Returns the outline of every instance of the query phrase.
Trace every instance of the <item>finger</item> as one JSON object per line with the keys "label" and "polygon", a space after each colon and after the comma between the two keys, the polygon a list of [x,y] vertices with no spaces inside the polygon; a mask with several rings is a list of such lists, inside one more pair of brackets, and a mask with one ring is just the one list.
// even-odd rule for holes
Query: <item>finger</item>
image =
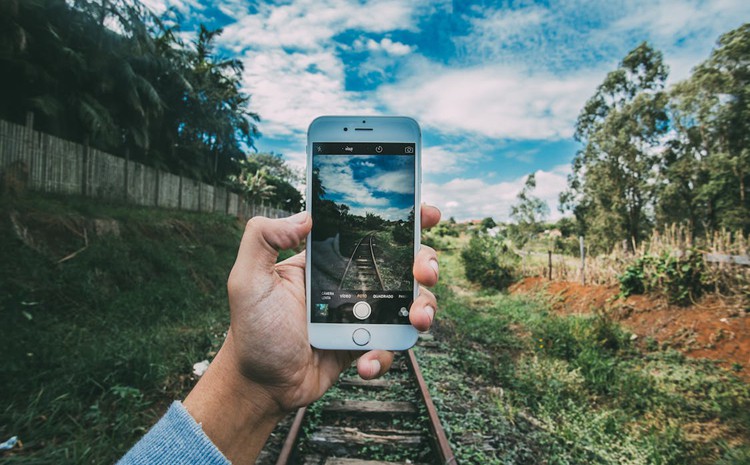
{"label": "finger", "polygon": [[271,219],[263,217],[253,217],[247,223],[240,245],[236,260],[230,275],[230,283],[234,280],[244,281],[251,278],[257,278],[266,274],[274,267],[279,250],[295,248],[308,233],[313,225],[309,215],[305,211],[287,218],[279,219]]}
{"label": "finger", "polygon": [[394,355],[392,352],[383,350],[373,350],[362,355],[357,362],[357,370],[361,378],[368,380],[379,377],[386,373],[390,368],[393,361]]}
{"label": "finger", "polygon": [[427,331],[431,326],[434,319],[437,307],[437,301],[435,295],[430,291],[424,288],[420,288],[420,294],[411,307],[409,314],[409,318],[412,325],[419,331]]}
{"label": "finger", "polygon": [[416,280],[421,284],[427,286],[433,286],[437,283],[439,275],[439,267],[435,250],[428,246],[422,245],[416,258],[413,268],[413,273]]}
{"label": "finger", "polygon": [[421,204],[421,225],[422,229],[427,229],[432,227],[438,224],[440,220],[441,214],[440,210],[433,206],[425,204]]}

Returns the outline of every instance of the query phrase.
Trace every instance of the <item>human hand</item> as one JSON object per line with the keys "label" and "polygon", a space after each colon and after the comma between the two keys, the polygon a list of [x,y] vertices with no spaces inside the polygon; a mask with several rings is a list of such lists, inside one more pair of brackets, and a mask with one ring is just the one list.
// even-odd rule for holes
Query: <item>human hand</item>
{"label": "human hand", "polygon": [[[358,358],[357,366],[360,377],[370,379],[380,376],[388,370],[393,360],[393,353],[388,351],[329,351],[312,348],[308,342],[305,297],[305,254],[301,253],[277,264],[278,250],[295,248],[312,228],[312,221],[305,212],[289,218],[276,220],[257,217],[248,222],[228,284],[231,323],[227,338],[209,369],[183,404],[229,459],[245,459],[252,456],[252,449],[258,451],[275,424],[285,413],[320,398],[336,381],[342,371]],[[410,322],[419,330],[429,330],[437,306],[434,294],[420,286],[420,293],[410,309]],[[439,278],[436,251],[423,245],[416,258],[413,270],[417,282],[425,286],[433,286]],[[439,223],[440,213],[435,207],[421,206],[421,222],[424,229]],[[229,437],[239,435],[242,429],[244,437],[235,441]],[[255,444],[249,438],[262,438],[262,442]]]}

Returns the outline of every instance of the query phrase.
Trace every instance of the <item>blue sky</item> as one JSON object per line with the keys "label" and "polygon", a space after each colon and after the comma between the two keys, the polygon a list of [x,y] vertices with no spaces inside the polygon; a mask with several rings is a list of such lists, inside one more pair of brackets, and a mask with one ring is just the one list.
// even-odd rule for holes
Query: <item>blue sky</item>
{"label": "blue sky", "polygon": [[356,155],[314,155],[314,168],[319,169],[319,175],[326,199],[349,206],[351,214],[362,216],[372,213],[388,220],[406,220],[413,207],[414,197],[414,165],[412,156],[396,155],[389,154],[368,156]]}
{"label": "blue sky", "polygon": [[688,77],[691,68],[707,58],[719,35],[750,20],[750,2],[738,0],[562,1],[537,2],[390,0],[308,0],[277,2],[234,0],[144,0],[158,14],[171,7],[182,15],[185,38],[190,38],[199,22],[226,30],[217,43],[225,56],[240,58],[245,66],[244,89],[252,95],[251,108],[262,116],[257,149],[282,153],[294,167],[304,168],[305,129],[316,116],[328,114],[395,114],[411,116],[421,122],[423,133],[423,199],[440,207],[444,216],[464,220],[489,216],[505,221],[527,174],[536,172],[537,186],[535,194],[549,203],[552,219],[558,218],[557,196],[565,187],[571,161],[579,145],[572,139],[575,117],[601,81],[633,47],[646,40],[662,51],[671,71],[670,84]]}

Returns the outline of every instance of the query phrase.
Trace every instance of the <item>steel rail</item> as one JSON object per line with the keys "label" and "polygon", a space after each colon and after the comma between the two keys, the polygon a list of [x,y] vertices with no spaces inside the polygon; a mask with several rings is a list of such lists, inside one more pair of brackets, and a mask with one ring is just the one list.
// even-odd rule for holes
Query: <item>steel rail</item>
{"label": "steel rail", "polygon": [[383,281],[374,255],[373,242],[374,234],[371,234],[369,244],[370,252],[374,268],[375,268],[376,275],[381,286],[381,290],[386,290],[385,286]]}
{"label": "steel rail", "polygon": [[407,362],[417,381],[420,393],[428,413],[429,425],[436,452],[439,456],[441,465],[454,465],[457,463],[439,418],[435,407],[428,390],[415,355],[412,349],[407,350]]}
{"label": "steel rail", "polygon": [[298,409],[291,427],[288,433],[277,460],[276,465],[285,465],[288,463],[300,432],[302,424],[303,423],[307,407],[302,407]]}
{"label": "steel rail", "polygon": [[[410,371],[414,376],[419,390],[420,396],[425,406],[428,416],[428,427],[430,431],[434,452],[438,455],[440,465],[457,465],[456,459],[441,423],[434,404],[428,391],[426,383],[423,377],[413,350],[409,349],[406,355],[407,365]],[[305,415],[306,407],[301,407],[297,412],[279,455],[276,465],[287,465],[289,461],[298,438]]]}
{"label": "steel rail", "polygon": [[364,236],[357,242],[357,243],[351,255],[344,272],[342,275],[342,278],[339,285],[339,289],[340,291],[342,287],[345,280],[350,267],[356,253],[362,242],[369,234]]}

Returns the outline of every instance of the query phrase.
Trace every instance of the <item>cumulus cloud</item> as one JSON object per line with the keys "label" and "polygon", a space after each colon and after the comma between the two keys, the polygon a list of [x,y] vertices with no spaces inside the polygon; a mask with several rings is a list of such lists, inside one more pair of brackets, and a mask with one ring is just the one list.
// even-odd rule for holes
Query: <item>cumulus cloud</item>
{"label": "cumulus cloud", "polygon": [[[377,114],[377,107],[365,95],[345,90],[345,67],[339,55],[334,36],[348,30],[357,30],[366,33],[381,33],[393,30],[409,30],[414,28],[416,12],[422,2],[404,2],[396,0],[373,0],[362,2],[354,0],[301,0],[281,5],[262,4],[251,12],[244,2],[231,2],[220,7],[224,13],[236,19],[234,23],[227,25],[219,41],[220,46],[240,55],[245,66],[244,87],[252,96],[252,108],[264,117],[261,129],[264,134],[274,136],[291,136],[303,133],[312,119],[322,114]],[[379,41],[366,42],[364,47],[381,50],[389,55],[403,55],[412,49],[407,45],[384,37]]]}
{"label": "cumulus cloud", "polygon": [[537,74],[527,70],[497,65],[479,66],[461,69],[449,68],[435,64],[428,64],[416,70],[412,77],[378,89],[378,96],[386,106],[402,113],[415,115],[423,124],[447,134],[462,134],[467,132],[493,138],[522,139],[556,139],[572,137],[574,123],[578,113],[604,74],[590,72],[561,77],[548,74]]}
{"label": "cumulus cloud", "polygon": [[395,171],[380,173],[371,178],[366,179],[365,183],[372,189],[379,192],[405,194],[413,194],[414,190],[414,175],[412,171]]}
{"label": "cumulus cloud", "polygon": [[[512,180],[495,183],[491,183],[479,178],[456,178],[443,184],[433,183],[423,183],[423,198],[425,202],[440,206],[444,218],[453,217],[459,220],[479,219],[492,216],[495,220],[504,221],[510,220],[510,207],[517,202],[516,197],[523,187],[527,176],[523,176]],[[537,186],[532,194],[546,202],[550,209],[550,220],[556,220],[563,216],[557,210],[559,193],[565,189],[567,184],[567,176],[570,171],[569,165],[561,165],[549,171],[540,170],[536,171]]]}
{"label": "cumulus cloud", "polygon": [[415,50],[415,47],[385,37],[378,42],[372,39],[363,40],[359,39],[354,42],[353,47],[355,50],[362,51],[367,51],[376,53],[383,52],[389,55],[398,56],[402,56],[407,55]]}

